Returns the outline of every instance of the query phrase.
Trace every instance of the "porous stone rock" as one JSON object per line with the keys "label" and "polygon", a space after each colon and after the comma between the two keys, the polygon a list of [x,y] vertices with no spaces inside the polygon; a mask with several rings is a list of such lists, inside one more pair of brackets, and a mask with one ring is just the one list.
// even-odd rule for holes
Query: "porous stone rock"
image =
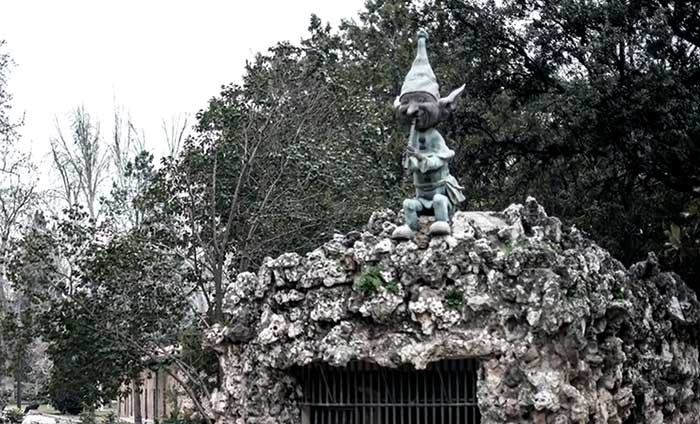
{"label": "porous stone rock", "polygon": [[228,287],[223,309],[230,324],[213,327],[207,340],[220,352],[224,380],[210,402],[218,423],[300,423],[299,384],[292,369],[319,361],[338,367],[360,359],[391,368],[409,364],[421,370],[434,361],[452,358],[475,358],[479,361],[478,400],[483,423],[539,423],[576,424],[599,423],[697,423],[700,416],[700,369],[698,339],[700,306],[695,295],[676,274],[661,271],[654,255],[628,269],[576,229],[564,227],[559,219],[549,216],[533,197],[523,204],[511,205],[502,212],[457,212],[452,219],[452,235],[428,238],[429,219],[421,219],[422,228],[414,241],[391,241],[392,230],[401,224],[401,216],[389,210],[374,213],[366,230],[334,235],[326,244],[304,256],[292,253],[266,259],[257,274],[241,273]]}

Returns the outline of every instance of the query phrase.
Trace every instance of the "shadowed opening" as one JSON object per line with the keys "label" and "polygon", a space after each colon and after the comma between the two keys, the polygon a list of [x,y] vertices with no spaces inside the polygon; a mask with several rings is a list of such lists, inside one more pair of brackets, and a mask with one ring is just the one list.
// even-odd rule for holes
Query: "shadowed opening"
{"label": "shadowed opening", "polygon": [[300,404],[303,424],[424,424],[476,424],[480,422],[477,398],[477,361],[473,359],[441,360],[430,364],[425,370],[416,370],[409,366],[403,366],[397,369],[381,367],[367,362],[353,362],[345,367],[334,367],[319,363],[299,368],[295,371],[303,392]]}

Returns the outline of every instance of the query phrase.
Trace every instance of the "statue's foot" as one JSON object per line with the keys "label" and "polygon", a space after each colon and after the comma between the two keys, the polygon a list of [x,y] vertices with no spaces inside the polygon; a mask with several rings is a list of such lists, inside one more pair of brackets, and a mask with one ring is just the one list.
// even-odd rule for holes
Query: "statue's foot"
{"label": "statue's foot", "polygon": [[434,236],[447,235],[451,233],[451,229],[449,224],[444,221],[437,221],[432,223],[429,229],[429,235]]}
{"label": "statue's foot", "polygon": [[394,230],[392,234],[392,238],[394,239],[403,240],[408,240],[414,237],[414,231],[407,225],[401,225]]}

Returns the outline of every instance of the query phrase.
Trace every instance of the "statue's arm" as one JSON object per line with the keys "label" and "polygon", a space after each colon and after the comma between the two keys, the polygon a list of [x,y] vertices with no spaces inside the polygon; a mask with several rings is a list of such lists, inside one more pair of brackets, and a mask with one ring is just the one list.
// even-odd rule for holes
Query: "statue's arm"
{"label": "statue's arm", "polygon": [[440,157],[431,155],[432,156],[427,156],[422,160],[418,163],[418,169],[423,173],[434,170],[438,169],[444,166],[446,162],[442,159]]}

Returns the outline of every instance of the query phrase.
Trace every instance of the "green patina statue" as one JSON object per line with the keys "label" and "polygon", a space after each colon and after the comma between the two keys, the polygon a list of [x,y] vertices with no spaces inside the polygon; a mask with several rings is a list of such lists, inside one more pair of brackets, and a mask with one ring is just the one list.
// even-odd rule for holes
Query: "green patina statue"
{"label": "green patina statue", "polygon": [[449,219],[460,202],[464,200],[463,189],[449,172],[448,164],[455,152],[447,147],[443,138],[434,127],[454,110],[455,101],[464,89],[464,85],[454,91],[444,98],[440,98],[438,83],[428,60],[426,47],[427,33],[422,30],[417,33],[417,54],[395,103],[401,122],[410,126],[410,134],[403,164],[404,168],[412,174],[416,193],[415,198],[405,200],[403,206],[406,224],[399,227],[393,232],[393,239],[411,239],[419,228],[418,216],[432,213],[435,217],[435,222],[431,224],[429,231],[430,235],[445,235],[450,233]]}

